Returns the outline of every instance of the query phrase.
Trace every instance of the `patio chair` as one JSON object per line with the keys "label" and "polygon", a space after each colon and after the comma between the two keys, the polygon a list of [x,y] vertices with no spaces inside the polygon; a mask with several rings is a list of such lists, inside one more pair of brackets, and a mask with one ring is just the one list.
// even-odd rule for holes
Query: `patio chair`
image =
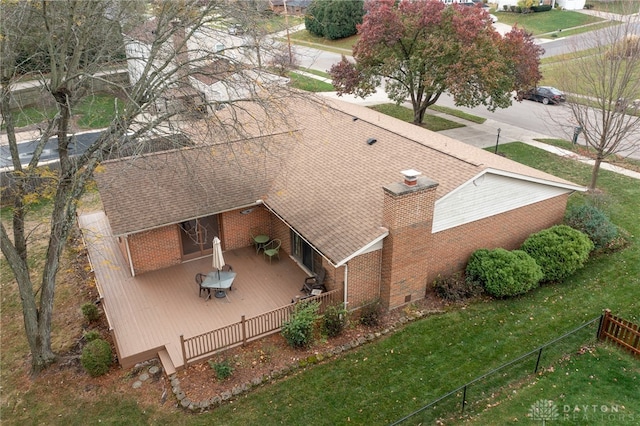
{"label": "patio chair", "polygon": [[324,282],[326,274],[326,271],[322,266],[317,273],[310,277],[305,278],[303,286],[301,290],[302,291],[308,294],[311,294],[313,290],[318,289],[325,293],[326,289]]}
{"label": "patio chair", "polygon": [[[226,264],[222,266],[222,271],[233,271],[232,265]],[[231,292],[232,289],[232,286],[228,288]]]}
{"label": "patio chair", "polygon": [[201,297],[203,292],[207,292],[207,295],[209,299],[210,297],[211,289],[209,288],[202,287],[202,284],[205,278],[206,278],[206,274],[198,273],[197,273],[195,277],[196,282],[199,286],[199,297]]}
{"label": "patio chair", "polygon": [[268,256],[271,264],[271,262],[273,257],[277,256],[279,261],[279,251],[281,244],[281,240],[277,239],[275,239],[271,241],[264,245],[263,253],[265,257]]}

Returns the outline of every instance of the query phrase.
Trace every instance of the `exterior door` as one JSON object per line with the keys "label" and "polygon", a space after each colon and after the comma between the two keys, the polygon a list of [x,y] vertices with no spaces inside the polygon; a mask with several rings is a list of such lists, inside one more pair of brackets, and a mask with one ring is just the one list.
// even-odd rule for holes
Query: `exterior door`
{"label": "exterior door", "polygon": [[292,255],[306,267],[309,271],[314,272],[314,251],[312,247],[303,239],[295,232],[292,229],[291,233],[292,249]]}
{"label": "exterior door", "polygon": [[219,235],[218,215],[213,215],[207,217],[199,218],[183,222],[179,224],[179,228],[181,237],[182,251],[182,256],[183,260],[187,260],[197,258],[212,253],[213,238]]}

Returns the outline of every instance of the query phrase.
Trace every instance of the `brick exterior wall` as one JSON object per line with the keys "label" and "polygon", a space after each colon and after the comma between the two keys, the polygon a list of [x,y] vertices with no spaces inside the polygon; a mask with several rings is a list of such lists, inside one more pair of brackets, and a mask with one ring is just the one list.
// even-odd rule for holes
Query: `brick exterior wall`
{"label": "brick exterior wall", "polygon": [[429,270],[426,277],[427,291],[431,290],[431,284],[438,274],[445,276],[455,272],[464,270],[469,257],[476,250],[480,248],[494,249],[500,247],[509,250],[517,249],[529,235],[557,224],[561,223],[566,209],[568,194],[557,197],[487,218],[433,234],[431,244],[425,256]]}
{"label": "brick exterior wall", "polygon": [[271,239],[281,239],[280,256],[287,256],[291,251],[291,243],[290,228],[284,223],[280,221],[278,217],[274,215],[270,215],[271,223],[270,227],[271,231],[270,235]]}
{"label": "brick exterior wall", "polygon": [[[347,291],[348,309],[353,310],[380,298],[381,280],[382,254],[382,250],[376,250],[353,258],[348,264],[348,276]],[[341,286],[344,280],[340,280]],[[343,277],[344,272],[339,276]],[[338,269],[343,270],[343,268]]]}
{"label": "brick exterior wall", "polygon": [[164,227],[131,235],[128,236],[128,243],[134,270],[136,274],[147,272],[179,264],[182,262],[180,237],[177,225],[170,225]]}
{"label": "brick exterior wall", "polygon": [[[135,273],[139,274],[176,265],[182,263],[182,253],[179,225],[168,225],[168,226],[128,236],[128,244]],[[218,216],[223,250],[231,250],[252,245],[251,234],[253,227],[269,234],[271,225],[271,213],[265,208],[260,206],[255,208],[249,214],[240,213],[245,209],[240,209],[223,213]],[[127,259],[126,247],[123,240],[119,243],[123,256]]]}
{"label": "brick exterior wall", "polygon": [[262,206],[255,206],[252,211],[246,214],[240,213],[246,209],[241,209],[225,212],[219,215],[220,231],[220,238],[222,242],[223,250],[232,250],[252,245],[251,232],[253,228],[270,235],[271,231],[271,215],[269,211]]}

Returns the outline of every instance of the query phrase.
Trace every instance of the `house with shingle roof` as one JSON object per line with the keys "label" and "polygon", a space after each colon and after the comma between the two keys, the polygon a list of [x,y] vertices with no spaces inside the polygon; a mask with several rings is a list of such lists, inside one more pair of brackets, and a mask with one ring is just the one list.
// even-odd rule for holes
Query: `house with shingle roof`
{"label": "house with shingle roof", "polygon": [[[153,85],[158,95],[154,103],[155,113],[178,113],[198,111],[205,114],[210,109],[221,107],[231,101],[250,98],[257,92],[288,83],[288,79],[265,71],[261,65],[259,41],[230,34],[224,28],[202,26],[196,29],[176,21],[170,23],[151,18],[124,34],[128,70],[130,83],[133,87],[145,73],[152,75],[157,72],[157,83]],[[154,73],[145,71],[148,66]]]}
{"label": "house with shingle roof", "polygon": [[211,254],[211,245],[204,241],[194,249],[191,243],[194,231],[221,238],[225,251],[252,245],[251,229],[258,227],[282,241],[281,256],[289,255],[308,273],[326,269],[328,290],[341,288],[351,309],[379,298],[389,310],[426,297],[436,277],[464,269],[471,253],[480,248],[516,248],[532,233],[561,222],[569,195],[584,188],[565,180],[358,105],[337,101],[324,102],[296,99],[283,105],[291,119],[253,128],[253,133],[228,140],[190,126],[194,147],[105,162],[95,176],[107,217],[134,276]]}

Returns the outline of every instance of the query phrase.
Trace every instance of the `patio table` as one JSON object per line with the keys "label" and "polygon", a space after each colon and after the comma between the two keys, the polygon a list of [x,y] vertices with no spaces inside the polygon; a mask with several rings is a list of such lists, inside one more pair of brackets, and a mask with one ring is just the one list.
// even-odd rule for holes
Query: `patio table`
{"label": "patio table", "polygon": [[256,235],[254,238],[254,242],[256,246],[256,253],[259,253],[259,250],[262,249],[264,250],[264,246],[268,243],[270,239],[268,235],[264,235],[262,234],[260,235]]}
{"label": "patio table", "polygon": [[215,298],[221,298],[226,297],[226,290],[231,289],[234,280],[237,274],[232,271],[213,271],[208,273],[206,277],[202,283],[202,287],[211,289],[216,291]]}

